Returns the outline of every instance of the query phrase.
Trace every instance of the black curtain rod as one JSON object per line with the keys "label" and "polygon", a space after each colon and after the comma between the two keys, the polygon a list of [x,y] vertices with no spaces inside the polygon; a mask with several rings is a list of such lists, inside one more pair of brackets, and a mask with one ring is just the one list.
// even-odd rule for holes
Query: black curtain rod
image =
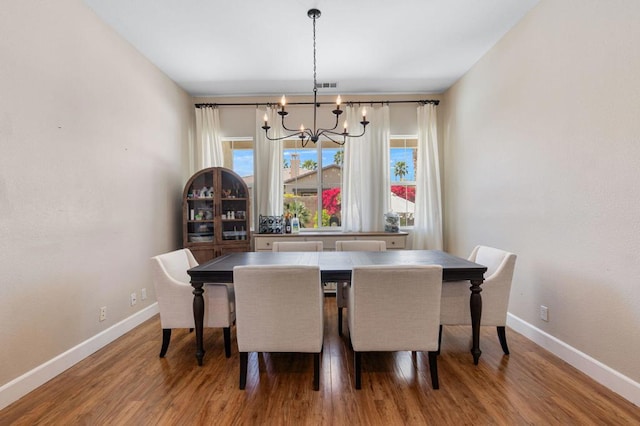
{"label": "black curtain rod", "polygon": [[[432,104],[438,105],[440,101],[438,100],[395,100],[393,101],[343,101],[343,104],[347,105],[354,104],[370,104],[368,105],[379,104],[406,103]],[[217,107],[224,106],[277,106],[280,104],[276,102],[255,102],[253,103],[199,103],[195,104],[195,108]],[[287,102],[287,105],[314,105],[314,102]],[[335,102],[317,102],[318,105],[335,105]]]}

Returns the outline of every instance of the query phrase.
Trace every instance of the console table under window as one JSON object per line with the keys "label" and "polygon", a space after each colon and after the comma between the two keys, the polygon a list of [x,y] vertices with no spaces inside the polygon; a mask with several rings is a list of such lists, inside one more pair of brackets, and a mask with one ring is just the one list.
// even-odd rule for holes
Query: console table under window
{"label": "console table under window", "polygon": [[309,231],[295,234],[253,234],[253,243],[254,251],[258,252],[265,251],[272,251],[273,243],[277,241],[322,241],[325,252],[335,250],[335,242],[347,240],[378,240],[385,241],[388,250],[405,249],[408,232],[391,233],[387,232],[345,232]]}

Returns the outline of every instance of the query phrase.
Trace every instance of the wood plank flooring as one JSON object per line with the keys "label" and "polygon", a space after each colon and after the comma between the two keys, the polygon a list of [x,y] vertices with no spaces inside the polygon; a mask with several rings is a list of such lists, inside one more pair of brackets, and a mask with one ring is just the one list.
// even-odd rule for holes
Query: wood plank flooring
{"label": "wood plank flooring", "polygon": [[187,330],[175,330],[165,359],[158,358],[161,342],[160,317],[153,318],[0,412],[0,425],[380,425],[640,425],[640,409],[594,381],[509,328],[507,334],[511,355],[503,356],[494,327],[483,327],[481,335],[482,356],[478,366],[474,366],[470,352],[470,327],[445,327],[439,365],[440,390],[431,389],[427,354],[403,352],[363,354],[363,388],[357,392],[353,386],[353,352],[349,349],[348,338],[337,335],[337,311],[334,298],[325,298],[325,339],[321,370],[320,392],[312,391],[313,358],[306,354],[250,354],[246,391],[238,390],[239,358],[235,344],[231,359],[224,358],[222,330],[206,329],[204,366],[198,367],[195,358],[195,335]]}

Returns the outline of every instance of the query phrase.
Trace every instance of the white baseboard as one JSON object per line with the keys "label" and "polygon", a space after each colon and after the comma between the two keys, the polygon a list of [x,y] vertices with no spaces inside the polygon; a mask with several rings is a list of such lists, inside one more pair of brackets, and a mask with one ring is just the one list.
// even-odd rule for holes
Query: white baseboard
{"label": "white baseboard", "polygon": [[507,325],[516,331],[552,353],[606,387],[620,395],[634,404],[640,407],[640,383],[636,382],[624,375],[582,352],[538,328],[509,313],[507,317]]}
{"label": "white baseboard", "polygon": [[0,387],[0,410],[4,408],[53,378],[115,340],[150,318],[160,311],[156,302],[83,342]]}

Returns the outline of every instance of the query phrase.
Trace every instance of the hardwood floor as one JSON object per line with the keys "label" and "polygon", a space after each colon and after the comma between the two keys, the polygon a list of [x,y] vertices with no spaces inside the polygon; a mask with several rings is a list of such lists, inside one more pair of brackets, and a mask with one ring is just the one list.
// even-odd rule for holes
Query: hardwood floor
{"label": "hardwood floor", "polygon": [[238,390],[239,358],[235,344],[231,359],[224,358],[222,329],[205,329],[205,358],[203,367],[197,367],[195,356],[195,335],[187,330],[175,330],[166,358],[158,358],[161,342],[159,316],[153,318],[0,412],[0,425],[196,425],[200,424],[383,425],[409,424],[458,425],[464,424],[613,425],[640,424],[640,409],[599,384],[512,330],[506,332],[512,355],[503,356],[494,327],[483,327],[481,334],[482,357],[478,366],[474,366],[470,352],[470,327],[445,327],[439,365],[440,390],[432,390],[426,353],[413,356],[408,352],[363,354],[362,391],[353,388],[353,356],[346,337],[338,337],[335,298],[325,298],[325,341],[322,361],[320,391],[312,391],[313,359],[311,354],[250,354],[246,391]]}

